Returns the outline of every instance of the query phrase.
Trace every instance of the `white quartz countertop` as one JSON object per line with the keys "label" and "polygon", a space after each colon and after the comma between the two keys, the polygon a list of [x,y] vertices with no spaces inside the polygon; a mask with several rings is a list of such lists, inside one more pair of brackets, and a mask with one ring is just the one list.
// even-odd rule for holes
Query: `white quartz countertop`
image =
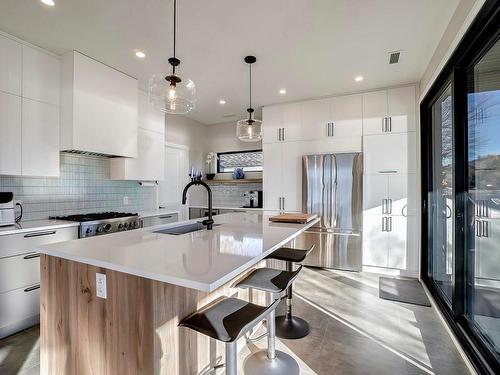
{"label": "white quartz countertop", "polygon": [[284,245],[305,230],[315,224],[317,220],[304,224],[273,223],[269,221],[270,212],[241,212],[214,216],[216,225],[210,231],[205,229],[182,235],[174,235],[155,233],[156,231],[198,221],[199,219],[184,222],[145,228],[42,246],[36,249],[41,253],[151,279],[188,288],[211,292],[253,266],[275,250]]}
{"label": "white quartz countertop", "polygon": [[6,226],[0,226],[0,236],[5,235],[17,234],[36,231],[37,230],[47,230],[60,228],[67,227],[79,226],[80,222],[65,221],[61,220],[49,219],[43,220],[36,220],[22,221],[14,225]]}
{"label": "white quartz countertop", "polygon": [[161,209],[146,211],[140,211],[139,210],[138,215],[143,218],[146,217],[152,217],[164,215],[175,214],[179,214],[180,212],[179,210],[164,208],[159,208]]}
{"label": "white quartz countertop", "polygon": [[[264,208],[248,207],[238,207],[218,206],[213,206],[212,209],[225,209],[229,210],[246,211],[264,211]],[[201,205],[191,205],[190,208],[195,208],[208,209],[208,205],[205,206]]]}

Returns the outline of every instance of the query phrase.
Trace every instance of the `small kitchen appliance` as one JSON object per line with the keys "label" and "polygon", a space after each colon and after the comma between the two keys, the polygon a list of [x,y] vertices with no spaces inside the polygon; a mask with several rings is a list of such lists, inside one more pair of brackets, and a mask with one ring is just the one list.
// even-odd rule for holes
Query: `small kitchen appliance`
{"label": "small kitchen appliance", "polygon": [[262,208],[262,191],[258,191],[254,190],[252,191],[247,191],[243,194],[245,199],[245,203],[244,208]]}
{"label": "small kitchen appliance", "polygon": [[13,192],[0,192],[0,226],[6,226],[15,224],[15,216],[14,207]]}

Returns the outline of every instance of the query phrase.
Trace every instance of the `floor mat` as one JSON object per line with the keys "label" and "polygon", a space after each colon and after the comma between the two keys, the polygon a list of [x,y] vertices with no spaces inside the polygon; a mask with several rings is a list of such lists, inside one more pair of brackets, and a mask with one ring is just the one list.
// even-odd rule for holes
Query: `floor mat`
{"label": "floor mat", "polygon": [[431,305],[427,296],[418,279],[402,279],[383,277],[379,277],[379,297],[383,299],[430,307]]}

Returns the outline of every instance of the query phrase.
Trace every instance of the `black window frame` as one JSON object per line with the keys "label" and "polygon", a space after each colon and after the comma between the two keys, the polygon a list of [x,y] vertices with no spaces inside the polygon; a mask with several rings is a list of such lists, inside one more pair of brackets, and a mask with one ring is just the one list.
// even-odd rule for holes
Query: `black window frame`
{"label": "black window frame", "polygon": [[[467,73],[484,55],[500,37],[500,0],[487,0],[459,44],[423,99],[420,106],[421,152],[421,189],[422,193],[421,210],[421,242],[422,246],[421,261],[421,278],[430,292],[443,315],[478,373],[483,374],[500,373],[500,365],[495,356],[489,349],[481,335],[466,315],[467,259],[466,255],[467,247],[466,229],[468,213],[465,198],[468,174],[467,103]],[[449,306],[429,273],[431,262],[430,255],[432,240],[429,228],[428,195],[432,190],[432,129],[430,108],[450,80],[452,85],[454,128],[454,197],[455,201],[454,232],[454,275],[452,304]]]}
{"label": "black window frame", "polygon": [[[263,153],[263,149],[256,149],[252,150],[243,150],[233,151],[217,152],[217,173],[224,174],[224,173],[228,174],[232,174],[234,172],[221,172],[220,169],[220,155],[234,154],[249,153],[259,152]],[[260,173],[264,170],[263,169],[260,171],[245,171],[245,173],[254,173],[252,172]]]}

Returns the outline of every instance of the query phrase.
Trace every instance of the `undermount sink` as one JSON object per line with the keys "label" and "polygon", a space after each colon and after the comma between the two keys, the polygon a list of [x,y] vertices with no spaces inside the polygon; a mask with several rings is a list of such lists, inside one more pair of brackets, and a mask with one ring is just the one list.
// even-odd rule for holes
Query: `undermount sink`
{"label": "undermount sink", "polygon": [[[156,233],[174,235],[180,235],[189,233],[201,230],[206,228],[207,227],[200,222],[196,222],[198,223],[193,223],[159,230],[153,232]],[[213,226],[217,226],[221,224],[213,224]]]}

